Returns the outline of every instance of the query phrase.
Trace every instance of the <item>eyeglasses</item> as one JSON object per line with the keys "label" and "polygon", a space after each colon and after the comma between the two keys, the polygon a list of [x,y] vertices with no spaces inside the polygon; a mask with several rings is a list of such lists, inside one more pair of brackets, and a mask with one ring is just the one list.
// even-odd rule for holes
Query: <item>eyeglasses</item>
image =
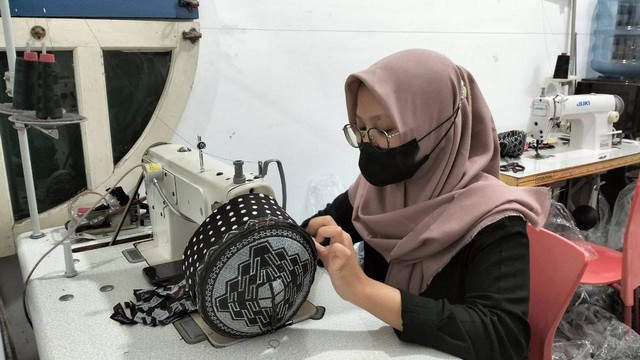
{"label": "eyeglasses", "polygon": [[389,148],[391,138],[400,134],[400,131],[390,135],[384,130],[377,128],[371,128],[365,131],[352,124],[346,124],[343,128],[344,135],[348,143],[355,148],[359,148],[365,136],[367,136],[374,149],[380,152],[386,152]]}
{"label": "eyeglasses", "polygon": [[[344,135],[351,146],[355,148],[359,148],[365,136],[368,136],[370,142],[374,149],[380,152],[385,152],[389,149],[391,138],[400,134],[399,131],[394,134],[390,135],[384,130],[377,128],[371,128],[366,131],[360,129],[356,126],[352,124],[346,124],[343,128]],[[459,101],[456,106],[452,114],[446,119],[418,140],[419,141],[423,139],[438,129],[448,121],[453,118],[454,120],[461,107],[461,101]],[[443,136],[435,147],[437,147],[444,138]],[[454,122],[452,122],[448,129],[453,128]]]}

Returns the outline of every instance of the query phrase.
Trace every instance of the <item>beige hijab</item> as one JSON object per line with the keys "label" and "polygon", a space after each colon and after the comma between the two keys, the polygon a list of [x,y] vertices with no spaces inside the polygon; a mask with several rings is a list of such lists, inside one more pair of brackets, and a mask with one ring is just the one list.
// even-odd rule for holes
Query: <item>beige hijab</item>
{"label": "beige hijab", "polygon": [[461,106],[452,126],[444,125],[419,142],[418,159],[433,150],[429,160],[407,181],[378,188],[370,184],[360,175],[347,192],[354,209],[352,219],[355,227],[364,240],[381,253],[390,264],[386,280],[386,284],[418,294],[425,290],[431,280],[450,260],[462,248],[484,227],[506,216],[518,214],[537,227],[543,224],[549,210],[549,191],[544,188],[519,188],[506,186],[499,179],[499,146],[491,113],[472,75],[457,66],[446,57],[433,51],[416,49],[402,51],[384,58],[367,69],[349,76],[345,85],[349,122],[355,124],[358,88],[364,83],[380,102],[399,130],[403,143],[422,137],[453,114],[459,102]]}

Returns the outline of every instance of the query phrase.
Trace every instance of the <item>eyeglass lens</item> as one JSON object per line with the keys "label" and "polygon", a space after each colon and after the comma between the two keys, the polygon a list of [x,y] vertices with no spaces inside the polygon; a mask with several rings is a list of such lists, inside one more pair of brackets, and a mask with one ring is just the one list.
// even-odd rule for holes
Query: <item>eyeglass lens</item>
{"label": "eyeglass lens", "polygon": [[343,127],[344,134],[349,144],[353,147],[358,147],[362,140],[361,136],[362,136],[360,131],[357,127],[348,124]]}
{"label": "eyeglass lens", "polygon": [[389,135],[385,131],[378,128],[371,128],[365,132],[361,130],[356,126],[351,124],[347,124],[343,129],[347,140],[350,145],[354,147],[360,147],[363,140],[363,132],[368,137],[371,144],[376,150],[383,152],[388,150],[389,146]]}

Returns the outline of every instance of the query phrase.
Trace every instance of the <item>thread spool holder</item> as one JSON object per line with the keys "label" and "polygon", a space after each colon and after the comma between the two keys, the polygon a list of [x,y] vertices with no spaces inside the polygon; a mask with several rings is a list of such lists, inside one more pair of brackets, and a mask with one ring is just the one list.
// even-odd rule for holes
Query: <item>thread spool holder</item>
{"label": "thread spool holder", "polygon": [[[36,239],[41,238],[45,236],[40,227],[35,188],[32,170],[30,152],[28,143],[27,128],[33,127],[47,134],[54,131],[57,139],[57,132],[56,127],[64,125],[81,123],[87,120],[87,118],[78,114],[64,113],[63,117],[58,119],[37,119],[35,115],[35,111],[22,111],[9,116],[9,121],[14,123],[13,127],[17,130],[25,184],[29,212],[32,228],[32,233],[29,238]],[[0,110],[4,113],[9,113],[4,111]]]}

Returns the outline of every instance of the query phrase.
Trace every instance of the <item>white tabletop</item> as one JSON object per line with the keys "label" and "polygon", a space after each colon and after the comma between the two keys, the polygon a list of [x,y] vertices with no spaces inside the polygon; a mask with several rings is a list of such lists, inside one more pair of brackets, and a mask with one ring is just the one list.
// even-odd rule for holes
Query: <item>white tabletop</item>
{"label": "white tabletop", "polygon": [[[451,356],[429,348],[400,342],[390,327],[363,310],[339,298],[333,289],[325,269],[319,268],[308,300],[327,309],[322,320],[307,320],[271,334],[247,340],[225,348],[214,348],[206,341],[192,345],[185,343],[172,325],[153,327],[142,325],[123,325],[109,318],[115,304],[133,299],[133,289],[150,288],[141,271],[146,262],[131,264],[122,255],[122,250],[131,248],[133,244],[123,244],[111,247],[75,253],[77,276],[73,278],[64,278],[63,246],[58,247],[40,264],[28,286],[28,302],[40,359],[257,359],[386,359],[391,358],[414,359],[456,359]],[[16,241],[22,272],[25,278],[36,262],[53,244],[51,232],[45,229],[46,238],[32,239],[26,234],[20,235]],[[103,285],[114,285],[111,292],[100,292]],[[59,301],[60,297],[69,294],[75,297],[70,301]]]}
{"label": "white tabletop", "polygon": [[[501,171],[501,177],[509,177],[516,181],[522,180],[526,178],[536,178],[534,185],[540,185],[545,183],[547,173],[549,182],[559,179],[571,178],[573,174],[580,176],[607,170],[614,167],[626,165],[622,160],[619,165],[615,160],[640,154],[640,145],[637,141],[623,140],[622,143],[606,150],[591,150],[575,149],[563,144],[557,144],[554,149],[544,149],[539,151],[542,156],[553,155],[546,158],[534,158],[535,152],[531,147],[519,158],[509,160],[517,162],[525,167],[524,171],[515,173],[510,171]],[[565,171],[564,175],[553,176],[560,171]],[[507,162],[502,158],[501,165]]]}

